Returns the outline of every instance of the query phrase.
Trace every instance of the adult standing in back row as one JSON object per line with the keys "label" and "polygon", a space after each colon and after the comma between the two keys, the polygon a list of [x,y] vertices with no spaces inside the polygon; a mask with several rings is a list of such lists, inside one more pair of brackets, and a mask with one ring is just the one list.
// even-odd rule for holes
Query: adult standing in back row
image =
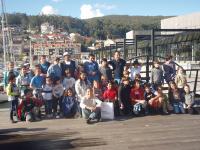
{"label": "adult standing in back row", "polygon": [[71,58],[69,52],[65,52],[63,55],[64,59],[65,60],[61,63],[62,73],[63,78],[65,75],[65,71],[68,70],[70,71],[72,77],[75,77],[76,65],[75,61],[71,60]]}
{"label": "adult standing in back row", "polygon": [[126,65],[126,61],[124,59],[120,58],[120,52],[118,51],[117,50],[114,54],[114,59],[108,63],[112,66],[114,73],[114,80],[118,82],[118,84],[119,84],[123,75],[124,68]]}

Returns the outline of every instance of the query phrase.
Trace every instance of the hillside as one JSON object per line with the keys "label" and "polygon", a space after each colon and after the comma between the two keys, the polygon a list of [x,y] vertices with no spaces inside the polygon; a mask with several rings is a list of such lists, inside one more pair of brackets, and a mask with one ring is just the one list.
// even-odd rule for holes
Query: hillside
{"label": "hillside", "polygon": [[20,13],[17,13],[13,14],[8,14],[8,24],[11,25],[18,25],[22,26],[26,29],[30,27],[33,28],[38,28],[39,30],[40,25],[45,22],[49,22],[50,24],[54,25],[55,28],[62,28],[70,33],[73,32],[77,32],[81,34],[82,35],[88,36],[92,36],[98,39],[105,39],[107,36],[112,37],[110,36],[115,36],[123,38],[124,37],[126,32],[133,29],[137,30],[144,29],[160,28],[160,20],[165,18],[169,18],[169,16],[139,16],[117,15],[113,15],[83,20],[76,18],[75,18],[68,16],[29,16],[25,14]]}

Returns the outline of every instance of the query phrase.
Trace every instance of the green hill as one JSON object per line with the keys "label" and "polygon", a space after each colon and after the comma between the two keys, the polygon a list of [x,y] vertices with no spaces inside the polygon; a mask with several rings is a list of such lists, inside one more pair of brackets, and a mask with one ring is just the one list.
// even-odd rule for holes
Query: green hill
{"label": "green hill", "polygon": [[139,16],[117,15],[113,15],[82,20],[77,18],[75,18],[68,16],[39,16],[41,15],[33,16],[29,16],[25,14],[20,13],[17,13],[13,14],[8,14],[7,16],[9,25],[18,25],[22,26],[26,29],[30,27],[33,28],[38,28],[39,30],[40,25],[45,22],[49,22],[50,24],[54,25],[55,28],[62,28],[70,33],[73,32],[77,32],[81,34],[82,35],[88,36],[92,36],[98,39],[104,39],[108,36],[111,37],[115,36],[120,38],[124,37],[126,32],[133,29],[138,30],[145,29],[160,28],[160,20],[165,18],[169,18],[171,16]]}

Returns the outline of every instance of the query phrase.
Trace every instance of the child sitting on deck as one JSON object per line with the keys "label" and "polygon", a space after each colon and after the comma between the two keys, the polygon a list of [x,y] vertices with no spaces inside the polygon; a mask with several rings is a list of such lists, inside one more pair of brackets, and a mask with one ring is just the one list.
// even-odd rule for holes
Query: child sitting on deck
{"label": "child sitting on deck", "polygon": [[168,109],[168,103],[167,96],[163,94],[162,88],[161,86],[157,86],[157,92],[156,92],[157,94],[155,95],[151,92],[150,87],[151,86],[146,85],[145,90],[146,91],[145,95],[145,99],[147,102],[150,109],[151,110],[162,110],[160,111],[164,114],[168,114],[167,107]]}
{"label": "child sitting on deck", "polygon": [[185,100],[184,107],[185,111],[190,114],[196,114],[196,113],[200,114],[200,106],[198,102],[199,101],[195,101],[195,97],[194,93],[190,91],[190,86],[186,84],[184,87],[185,94],[184,96]]}
{"label": "child sitting on deck", "polygon": [[173,107],[174,111],[176,114],[181,113],[185,113],[185,111],[183,107],[184,98],[183,95],[185,93],[181,93],[181,91],[180,91],[175,83],[176,82],[170,81],[169,86],[170,84],[169,94],[168,92],[169,96],[168,95],[170,103]]}
{"label": "child sitting on deck", "polygon": [[108,102],[112,102],[114,105],[114,112],[115,116],[119,115],[119,104],[117,100],[117,92],[114,86],[112,81],[110,81],[109,83],[108,81],[107,89],[108,90],[104,91],[103,96],[103,101]]}
{"label": "child sitting on deck", "polygon": [[62,106],[63,116],[66,117],[74,117],[76,113],[77,108],[77,104],[76,99],[73,93],[73,90],[71,88],[67,88],[69,89],[65,90],[64,95],[62,101]]}
{"label": "child sitting on deck", "polygon": [[131,90],[130,97],[131,95],[131,102],[133,106],[133,113],[136,115],[138,115],[142,113],[143,111],[143,114],[145,109],[146,111],[146,106],[147,104],[144,98],[144,91],[140,84],[140,81],[139,80],[135,80],[134,83],[134,85],[132,89]]}

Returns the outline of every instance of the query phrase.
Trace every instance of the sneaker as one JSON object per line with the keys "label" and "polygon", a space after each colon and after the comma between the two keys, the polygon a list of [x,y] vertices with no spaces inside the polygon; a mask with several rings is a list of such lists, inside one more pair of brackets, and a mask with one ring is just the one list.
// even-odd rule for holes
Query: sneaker
{"label": "sneaker", "polygon": [[163,112],[162,111],[162,115],[167,115],[171,114],[167,111]]}
{"label": "sneaker", "polygon": [[99,117],[97,120],[97,123],[102,121],[101,117],[100,119]]}
{"label": "sneaker", "polygon": [[59,116],[61,117],[59,118],[63,118],[63,114],[61,112]]}
{"label": "sneaker", "polygon": [[9,121],[13,124],[18,122],[17,121],[11,120]]}
{"label": "sneaker", "polygon": [[61,117],[58,115],[56,115],[56,119],[59,119]]}
{"label": "sneaker", "polygon": [[36,122],[37,121],[38,121],[42,120],[38,117],[35,117]]}
{"label": "sneaker", "polygon": [[48,113],[47,118],[50,119],[51,117],[50,113],[49,115]]}
{"label": "sneaker", "polygon": [[91,118],[88,118],[86,121],[87,124],[91,124]]}

